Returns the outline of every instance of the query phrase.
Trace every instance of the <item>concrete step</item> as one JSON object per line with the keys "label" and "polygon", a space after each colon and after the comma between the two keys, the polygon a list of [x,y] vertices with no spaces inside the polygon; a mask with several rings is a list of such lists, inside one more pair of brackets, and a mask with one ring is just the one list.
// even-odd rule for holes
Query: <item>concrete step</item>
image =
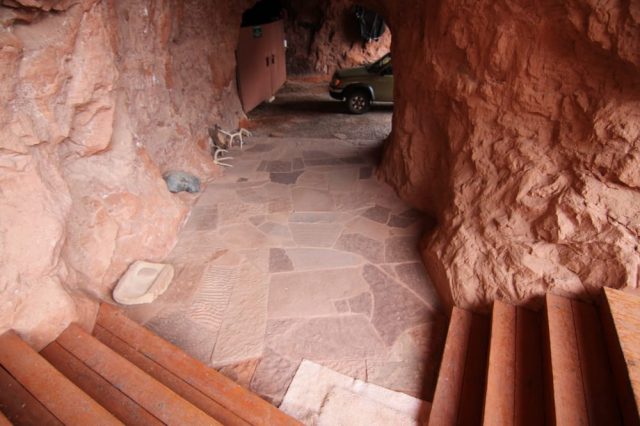
{"label": "concrete step", "polygon": [[481,424],[484,396],[489,335],[489,318],[483,315],[475,314],[455,307],[452,313],[429,420],[430,425]]}
{"label": "concrete step", "polygon": [[[116,418],[57,370],[48,362],[21,339],[12,330],[0,336],[0,365],[7,374],[2,374],[6,380],[8,374],[13,380],[13,390],[21,392],[20,387],[27,391],[33,398],[26,398],[24,404],[32,404],[38,411],[31,414],[32,417],[26,417],[25,410],[14,412],[9,411],[5,405],[2,410],[12,422],[18,423],[17,419],[21,419],[20,423],[25,420],[32,419],[38,424],[51,424],[84,425],[92,424],[109,425],[121,424]],[[4,380],[2,386],[11,386],[12,381]],[[0,389],[0,393],[7,394],[7,389]],[[34,398],[39,404],[33,404]],[[48,414],[43,411],[43,407]]]}
{"label": "concrete step", "polygon": [[151,376],[161,382],[208,414],[226,424],[279,425],[299,425],[300,423],[285,414],[256,395],[186,354],[178,348],[128,318],[113,306],[104,303],[100,308],[94,333],[97,338]]}

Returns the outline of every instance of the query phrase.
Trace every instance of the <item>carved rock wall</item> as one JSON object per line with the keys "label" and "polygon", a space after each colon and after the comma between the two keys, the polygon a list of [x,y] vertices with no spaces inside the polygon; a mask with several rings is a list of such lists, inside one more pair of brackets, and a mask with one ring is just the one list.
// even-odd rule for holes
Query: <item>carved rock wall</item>
{"label": "carved rock wall", "polygon": [[354,15],[354,2],[349,0],[320,0],[304,1],[288,0],[284,2],[287,13],[286,32],[289,48],[287,52],[287,65],[289,74],[332,74],[336,69],[357,66],[375,61],[390,50],[392,35],[388,28],[379,40],[367,42],[361,38],[358,23]]}
{"label": "carved rock wall", "polygon": [[404,2],[372,1],[385,15],[392,29],[396,98],[393,126],[380,173],[404,198],[438,218],[439,227],[422,241],[425,261],[445,302],[469,308],[484,308],[495,298],[523,304],[550,290],[561,294],[594,295],[600,287],[639,287],[640,250],[640,5],[637,1],[600,3],[584,0],[530,2],[481,0],[470,4],[461,0],[417,1]]}
{"label": "carved rock wall", "polygon": [[74,320],[91,322],[96,309],[95,298],[108,299],[115,282],[132,260],[161,260],[175,244],[176,235],[194,200],[193,196],[169,194],[161,174],[172,169],[193,172],[205,181],[216,175],[207,152],[206,127],[216,122],[229,126],[236,124],[242,112],[235,89],[234,54],[241,14],[250,2],[154,0],[113,1],[109,0],[5,0],[0,7],[0,91],[3,102],[0,113],[0,333],[10,327],[29,337],[32,345],[43,346]]}

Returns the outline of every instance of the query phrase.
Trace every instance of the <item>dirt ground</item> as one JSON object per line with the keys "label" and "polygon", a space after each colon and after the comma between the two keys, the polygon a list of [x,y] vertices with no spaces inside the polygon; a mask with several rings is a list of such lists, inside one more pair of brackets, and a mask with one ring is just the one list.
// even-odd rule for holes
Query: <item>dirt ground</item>
{"label": "dirt ground", "polygon": [[287,82],[276,95],[276,99],[271,103],[264,103],[249,113],[250,127],[256,136],[271,137],[287,137],[351,139],[382,140],[386,138],[391,130],[393,104],[374,104],[368,113],[361,115],[349,114],[344,103],[331,98],[328,92],[328,82],[319,82],[314,79],[295,79]]}

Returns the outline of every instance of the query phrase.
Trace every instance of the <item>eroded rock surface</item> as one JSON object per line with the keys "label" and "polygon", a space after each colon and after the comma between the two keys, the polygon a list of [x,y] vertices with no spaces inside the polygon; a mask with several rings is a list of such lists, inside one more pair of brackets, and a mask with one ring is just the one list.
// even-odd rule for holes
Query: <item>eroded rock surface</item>
{"label": "eroded rock surface", "polygon": [[392,38],[391,33],[388,28],[379,40],[366,41],[360,37],[359,26],[354,14],[354,3],[348,0],[317,0],[309,1],[287,0],[285,4],[288,17],[286,24],[286,34],[289,46],[287,53],[288,72],[295,74],[315,73],[326,74],[331,74],[337,69],[341,68],[359,66],[365,63],[373,62],[389,52]]}
{"label": "eroded rock surface", "polygon": [[414,205],[439,217],[439,228],[423,240],[423,253],[430,272],[446,301],[465,307],[484,307],[495,298],[521,303],[550,290],[563,294],[595,294],[600,287],[638,287],[640,216],[640,4],[636,2],[597,3],[578,0],[563,2],[481,1],[470,4],[456,0],[403,2],[373,1],[386,16],[393,33],[394,72],[397,84],[394,122],[380,174]]}
{"label": "eroded rock surface", "polygon": [[207,153],[207,126],[217,122],[229,128],[242,114],[235,87],[233,55],[242,12],[249,2],[140,0],[121,2],[92,0],[4,1],[0,7],[0,91],[3,104],[0,115],[0,332],[13,327],[37,346],[44,345],[74,320],[90,321],[96,306],[87,296],[105,299],[118,278],[133,260],[161,260],[175,244],[177,234],[194,199],[190,195],[170,195],[161,174],[169,170],[183,170],[205,181],[217,173]]}

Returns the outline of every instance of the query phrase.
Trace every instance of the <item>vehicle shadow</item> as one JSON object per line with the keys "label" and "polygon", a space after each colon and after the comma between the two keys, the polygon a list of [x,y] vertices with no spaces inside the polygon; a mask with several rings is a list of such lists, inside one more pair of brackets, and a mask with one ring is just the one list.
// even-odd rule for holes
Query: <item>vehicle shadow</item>
{"label": "vehicle shadow", "polygon": [[[262,116],[267,115],[289,114],[302,115],[335,114],[341,114],[350,115],[344,102],[337,101],[330,99],[324,100],[320,99],[316,100],[296,100],[288,99],[281,103],[277,101],[270,104],[263,104],[250,113],[250,115],[258,115]],[[371,105],[370,113],[389,113],[393,112],[393,104],[389,103],[383,104],[375,104]]]}

